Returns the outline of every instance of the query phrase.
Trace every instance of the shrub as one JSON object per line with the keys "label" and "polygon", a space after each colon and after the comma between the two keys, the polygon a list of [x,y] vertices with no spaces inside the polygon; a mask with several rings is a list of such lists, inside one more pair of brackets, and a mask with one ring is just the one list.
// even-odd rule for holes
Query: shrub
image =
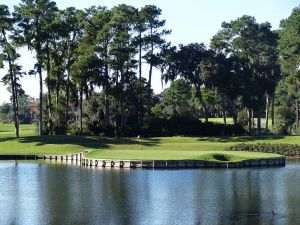
{"label": "shrub", "polygon": [[238,123],[242,125],[242,126],[246,128],[248,124],[248,118],[247,109],[245,108],[241,110],[238,114]]}
{"label": "shrub", "polygon": [[247,151],[254,152],[273,153],[280,154],[285,156],[296,157],[300,157],[300,145],[294,144],[275,144],[263,143],[260,143],[256,144],[238,144],[230,147],[225,150],[232,151]]}
{"label": "shrub", "polygon": [[144,126],[142,131],[144,136],[172,136],[176,135],[199,136],[222,136],[243,135],[246,133],[242,126],[238,124],[236,125],[228,125],[213,123],[204,123],[197,119],[186,117],[173,117],[169,119],[165,118],[159,118],[155,117],[155,118],[150,119],[150,121]]}

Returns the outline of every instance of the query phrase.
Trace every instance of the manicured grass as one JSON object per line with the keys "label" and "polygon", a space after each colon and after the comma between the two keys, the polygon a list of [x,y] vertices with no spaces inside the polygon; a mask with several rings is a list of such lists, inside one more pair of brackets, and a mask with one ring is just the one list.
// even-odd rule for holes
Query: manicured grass
{"label": "manicured grass", "polygon": [[[223,118],[208,118],[208,121],[211,122],[220,124],[224,124],[224,122]],[[232,117],[228,117],[226,118],[226,122],[228,125],[232,125],[233,123],[233,119]],[[264,128],[265,128],[266,119],[262,118],[261,121],[261,127]],[[269,127],[270,127],[272,122],[271,118],[269,118],[268,121]],[[255,126],[257,125],[257,118],[255,118],[254,121],[256,125]],[[203,118],[201,118],[201,121],[203,122],[206,120]]]}
{"label": "manicured grass", "polygon": [[[211,122],[215,123],[224,124],[224,122],[223,118],[208,118],[208,121]],[[227,119],[226,117],[226,123],[229,124],[233,124],[233,119],[232,117],[228,117]],[[200,119],[202,120],[200,121],[205,122],[205,119],[203,118]]]}
{"label": "manicured grass", "polygon": [[[13,124],[6,124],[0,123],[0,138],[5,137],[14,137],[15,135],[15,129]],[[36,135],[36,126],[33,124],[21,124],[20,127],[20,132],[21,136],[32,136]]]}
{"label": "manicured grass", "polygon": [[244,152],[226,152],[224,148],[240,143],[300,143],[300,136],[253,136],[231,137],[157,137],[138,140],[134,138],[111,138],[91,136],[33,136],[36,128],[32,125],[21,125],[21,138],[18,139],[14,138],[14,132],[13,125],[0,124],[0,154],[63,154],[79,152],[85,150],[90,150],[88,157],[92,158],[113,159],[160,160],[198,159],[212,159],[212,154],[228,154],[231,161],[236,161],[244,159],[271,157],[277,156],[262,153]]}
{"label": "manicured grass", "polygon": [[257,158],[264,158],[277,157],[280,155],[274,154],[259,153],[247,152],[238,152],[230,151],[232,152],[218,151],[199,151],[193,150],[189,151],[163,150],[151,151],[153,150],[112,150],[96,150],[87,155],[90,158],[108,159],[139,160],[198,160],[217,161],[221,161],[215,159],[212,155],[216,154],[228,156],[230,162],[238,161]]}

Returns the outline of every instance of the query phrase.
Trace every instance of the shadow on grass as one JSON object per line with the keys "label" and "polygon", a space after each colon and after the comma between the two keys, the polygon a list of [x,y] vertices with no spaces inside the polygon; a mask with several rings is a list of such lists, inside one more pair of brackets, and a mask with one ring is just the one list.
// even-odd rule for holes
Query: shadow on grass
{"label": "shadow on grass", "polygon": [[211,137],[201,137],[197,140],[200,141],[218,142],[246,142],[257,141],[262,140],[260,141],[271,140],[279,140],[284,138],[284,136],[274,135],[266,135],[264,136],[236,136],[238,137],[233,136],[229,136]]}
{"label": "shadow on grass", "polygon": [[148,147],[154,146],[160,143],[160,139],[156,138],[144,139],[140,140],[132,138],[112,138],[106,137],[86,136],[58,135],[56,136],[33,136],[21,137],[18,139],[14,137],[8,137],[0,138],[0,142],[13,141],[21,143],[35,143],[36,146],[41,146],[49,144],[56,145],[65,145],[67,144],[80,146],[85,148],[102,149],[106,149],[110,148],[110,145],[119,145],[117,144],[124,145],[122,144],[129,145],[137,145],[137,144],[145,146],[150,146]]}

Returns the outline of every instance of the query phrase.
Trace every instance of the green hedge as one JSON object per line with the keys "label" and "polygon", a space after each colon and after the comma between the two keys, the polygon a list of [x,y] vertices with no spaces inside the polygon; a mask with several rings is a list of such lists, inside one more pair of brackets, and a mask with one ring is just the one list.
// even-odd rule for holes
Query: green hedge
{"label": "green hedge", "polygon": [[280,154],[285,156],[292,157],[300,157],[300,145],[294,144],[273,144],[263,143],[260,143],[256,144],[238,144],[230,147],[225,150],[232,151],[247,151],[254,152],[273,153]]}

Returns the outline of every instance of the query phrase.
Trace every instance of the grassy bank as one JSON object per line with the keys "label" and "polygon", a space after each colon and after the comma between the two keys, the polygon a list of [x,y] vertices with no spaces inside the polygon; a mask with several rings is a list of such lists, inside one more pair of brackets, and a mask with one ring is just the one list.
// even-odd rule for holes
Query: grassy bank
{"label": "grassy bank", "polygon": [[63,154],[79,152],[85,150],[90,150],[88,157],[94,158],[115,159],[160,160],[168,160],[172,159],[176,160],[183,159],[201,159],[214,160],[212,156],[215,154],[226,154],[231,161],[237,161],[245,159],[271,157],[276,156],[262,153],[244,152],[228,152],[223,150],[227,147],[240,143],[300,143],[300,136],[255,136],[233,137],[161,137],[149,138],[138,140],[134,138],[113,138],[82,136],[34,136],[36,128],[32,125],[21,125],[21,138],[18,139],[14,138],[14,132],[13,125],[0,124],[0,154]]}

